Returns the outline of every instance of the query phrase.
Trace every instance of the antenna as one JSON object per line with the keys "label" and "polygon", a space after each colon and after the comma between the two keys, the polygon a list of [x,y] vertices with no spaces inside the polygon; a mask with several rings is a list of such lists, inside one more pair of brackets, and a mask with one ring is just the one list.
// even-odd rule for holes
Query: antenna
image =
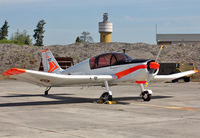
{"label": "antenna", "polygon": [[155,29],[157,35],[157,23],[155,26],[156,31]]}
{"label": "antenna", "polygon": [[157,42],[157,25],[156,23],[155,27],[156,39],[156,44]]}

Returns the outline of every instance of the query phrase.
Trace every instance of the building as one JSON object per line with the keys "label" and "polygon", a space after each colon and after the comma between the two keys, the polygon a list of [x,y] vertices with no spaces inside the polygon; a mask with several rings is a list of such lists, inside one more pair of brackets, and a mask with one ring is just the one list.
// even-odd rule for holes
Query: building
{"label": "building", "polygon": [[165,44],[163,45],[179,44],[193,44],[200,43],[200,34],[156,34],[156,40],[158,45]]}
{"label": "building", "polygon": [[104,13],[103,18],[103,22],[99,22],[99,28],[100,38],[100,42],[107,42],[107,43],[111,42],[111,34],[113,31],[113,26],[111,22],[108,22],[108,13]]}

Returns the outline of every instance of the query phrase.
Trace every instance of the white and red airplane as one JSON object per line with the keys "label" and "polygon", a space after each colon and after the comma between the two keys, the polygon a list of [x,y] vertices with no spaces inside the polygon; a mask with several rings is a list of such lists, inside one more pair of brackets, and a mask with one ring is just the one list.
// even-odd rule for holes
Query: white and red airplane
{"label": "white and red airplane", "polygon": [[23,81],[41,86],[48,87],[45,91],[45,95],[48,95],[48,91],[49,91],[51,87],[73,86],[76,85],[100,85],[105,84],[106,91],[101,95],[100,100],[104,102],[108,102],[112,101],[112,92],[109,88],[109,85],[116,84],[123,81],[131,81],[135,82],[140,85],[141,91],[141,96],[144,101],[150,101],[152,93],[152,90],[145,89],[144,85],[149,83],[152,80],[162,80],[166,81],[171,80],[199,72],[196,70],[192,70],[184,72],[168,75],[157,75],[159,68],[159,64],[156,62],[159,56],[162,49],[162,46],[158,54],[156,60],[140,59],[133,59],[124,53],[114,52],[116,53],[105,53],[91,58],[81,62],[65,70],[61,69],[59,65],[49,49],[42,51],[42,61],[44,69],[44,72],[40,71],[36,71],[23,69],[13,68],[6,71],[3,74]]}

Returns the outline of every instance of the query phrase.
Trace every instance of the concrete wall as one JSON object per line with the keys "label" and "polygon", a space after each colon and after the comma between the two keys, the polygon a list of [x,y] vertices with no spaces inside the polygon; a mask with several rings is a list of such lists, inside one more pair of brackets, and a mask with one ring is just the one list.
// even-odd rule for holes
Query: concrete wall
{"label": "concrete wall", "polygon": [[157,34],[156,37],[157,43],[166,42],[171,42],[172,44],[177,43],[195,43],[200,42],[200,34]]}

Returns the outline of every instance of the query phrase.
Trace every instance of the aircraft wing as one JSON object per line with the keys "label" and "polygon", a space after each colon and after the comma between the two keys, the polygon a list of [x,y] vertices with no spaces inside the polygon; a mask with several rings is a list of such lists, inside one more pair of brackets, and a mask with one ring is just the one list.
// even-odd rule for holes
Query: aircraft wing
{"label": "aircraft wing", "polygon": [[51,73],[44,72],[38,71],[29,70],[14,68],[13,68],[4,72],[3,75],[10,76],[11,78],[15,78],[19,80],[27,82],[41,86],[52,86],[56,87],[63,86],[68,86],[82,84],[90,84],[100,83],[104,82],[106,80],[108,81],[117,79],[117,77],[113,75],[66,75]]}
{"label": "aircraft wing", "polygon": [[156,75],[154,76],[154,80],[165,81],[170,81],[175,79],[180,78],[185,76],[194,74],[198,72],[197,70],[189,70],[191,71],[187,71],[173,74],[169,75]]}

